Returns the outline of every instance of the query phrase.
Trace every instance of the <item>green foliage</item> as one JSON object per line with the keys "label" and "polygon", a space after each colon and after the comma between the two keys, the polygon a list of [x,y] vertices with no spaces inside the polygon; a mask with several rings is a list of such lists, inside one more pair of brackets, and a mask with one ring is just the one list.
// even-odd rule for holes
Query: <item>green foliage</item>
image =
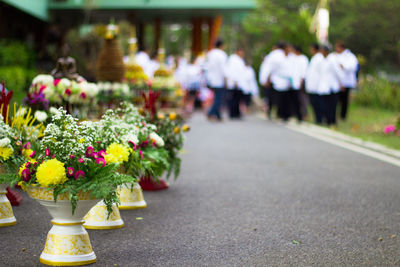
{"label": "green foliage", "polygon": [[159,177],[161,177],[164,172],[170,168],[169,157],[168,151],[162,148],[150,148],[150,147],[143,150],[144,159],[142,164],[146,174],[148,174],[153,177],[157,179]]}
{"label": "green foliage", "polygon": [[68,193],[72,206],[72,213],[74,213],[77,204],[79,200],[77,196],[79,192],[91,192],[91,196],[98,199],[103,199],[103,200],[107,207],[108,215],[110,215],[112,211],[112,203],[120,203],[116,191],[117,186],[123,184],[136,182],[136,179],[130,176],[117,173],[117,166],[112,164],[101,167],[97,164],[94,161],[89,168],[90,171],[86,174],[86,178],[75,180],[68,180],[65,184],[54,186],[54,200],[57,200],[58,195],[65,193]]}
{"label": "green foliage", "polygon": [[23,68],[29,68],[33,67],[34,57],[33,53],[27,46],[22,43],[15,41],[9,41],[5,40],[0,42],[0,66],[19,66]]}
{"label": "green foliage", "polygon": [[27,85],[27,81],[28,77],[26,69],[16,66],[13,66],[9,67],[0,67],[0,81],[4,80],[6,85],[6,88],[9,90],[17,91],[19,92],[24,90],[26,85]]}
{"label": "green foliage", "polygon": [[357,54],[361,54],[367,57],[370,67],[374,65],[380,65],[385,63],[400,64],[400,50],[398,45],[400,38],[400,22],[398,15],[400,12],[400,1],[396,0],[336,0],[331,2],[330,7],[331,15],[330,38],[332,42],[338,39],[343,40],[348,46],[353,51]]}
{"label": "green foliage", "polygon": [[309,28],[314,10],[317,1],[313,0],[304,1],[294,0],[283,1],[263,0],[257,0],[258,7],[253,13],[247,16],[243,23],[245,30],[249,33],[255,34],[258,38],[264,44],[263,48],[265,52],[270,50],[274,43],[281,40],[289,42],[296,45],[300,45],[305,51],[310,44],[316,40],[314,35],[310,33]]}
{"label": "green foliage", "polygon": [[33,51],[29,49],[25,44],[16,41],[4,40],[0,42],[0,82],[4,80],[8,89],[13,90],[15,95],[21,95],[25,94],[25,89],[27,89],[31,81],[37,72],[33,70],[35,57]]}
{"label": "green foliage", "polygon": [[400,85],[390,82],[385,79],[372,76],[368,76],[365,78],[361,79],[359,92],[355,93],[355,103],[360,105],[373,107],[390,110],[396,111],[400,110]]}

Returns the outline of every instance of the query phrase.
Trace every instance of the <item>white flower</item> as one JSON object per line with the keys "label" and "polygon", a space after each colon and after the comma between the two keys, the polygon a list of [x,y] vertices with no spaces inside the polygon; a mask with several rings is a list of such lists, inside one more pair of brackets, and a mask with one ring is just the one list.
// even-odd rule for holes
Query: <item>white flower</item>
{"label": "white flower", "polygon": [[157,134],[154,132],[152,132],[149,136],[151,140],[155,142],[157,146],[161,147],[164,146],[164,142],[162,138]]}
{"label": "white flower", "polygon": [[98,86],[96,84],[92,83],[82,83],[81,86],[83,92],[85,92],[88,98],[94,98],[98,94],[99,90]]}
{"label": "white flower", "polygon": [[16,117],[20,117],[24,116],[27,110],[25,107],[21,107],[16,114]]}
{"label": "white flower", "polygon": [[58,115],[61,113],[58,109],[54,107],[50,107],[49,111],[50,111],[51,114]]}
{"label": "white flower", "polygon": [[46,112],[42,111],[38,111],[40,110],[36,111],[34,115],[39,122],[44,122],[46,120],[48,116]]}
{"label": "white flower", "polygon": [[130,142],[128,141],[132,142],[137,145],[139,142],[137,135],[135,135],[131,133],[130,133],[124,137],[125,141],[124,139],[125,142]]}
{"label": "white flower", "polygon": [[38,75],[33,79],[32,84],[36,84],[45,85],[49,87],[49,86],[53,86],[54,79],[51,75],[41,74],[39,75]]}
{"label": "white flower", "polygon": [[11,142],[9,138],[3,138],[1,139],[0,140],[0,147],[5,147],[9,146]]}

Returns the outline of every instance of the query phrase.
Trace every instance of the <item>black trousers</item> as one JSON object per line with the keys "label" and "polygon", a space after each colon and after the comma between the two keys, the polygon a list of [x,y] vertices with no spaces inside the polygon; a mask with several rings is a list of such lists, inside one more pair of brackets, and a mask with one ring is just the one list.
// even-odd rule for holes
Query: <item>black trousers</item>
{"label": "black trousers", "polygon": [[296,116],[299,121],[302,121],[303,119],[302,112],[301,114],[300,95],[300,91],[298,90],[290,89],[288,93],[289,95],[289,106],[290,112],[289,116]]}
{"label": "black trousers", "polygon": [[323,123],[324,115],[324,111],[323,106],[324,108],[323,98],[322,96],[315,94],[309,94],[309,99],[314,112],[315,117],[315,121],[317,124],[321,124]]}
{"label": "black trousers", "polygon": [[268,105],[268,109],[267,113],[268,117],[271,117],[271,113],[274,106],[277,106],[277,96],[278,94],[276,90],[271,86],[267,86],[263,87],[265,98],[266,104]]}
{"label": "black trousers", "polygon": [[339,103],[341,107],[340,114],[341,119],[345,120],[347,116],[347,113],[349,101],[349,95],[351,88],[347,87],[343,89],[345,90],[339,93]]}
{"label": "black trousers", "polygon": [[242,96],[242,91],[239,89],[232,89],[228,91],[230,92],[229,102],[229,114],[230,118],[240,118],[241,116],[240,107],[240,103]]}
{"label": "black trousers", "polygon": [[286,121],[288,120],[291,114],[290,109],[290,91],[276,91],[277,93],[277,97],[278,113],[278,117]]}
{"label": "black trousers", "polygon": [[337,121],[336,120],[336,114],[337,106],[339,95],[338,93],[331,93],[331,94],[323,96],[324,100],[325,107],[325,111],[326,121],[328,125],[335,125]]}

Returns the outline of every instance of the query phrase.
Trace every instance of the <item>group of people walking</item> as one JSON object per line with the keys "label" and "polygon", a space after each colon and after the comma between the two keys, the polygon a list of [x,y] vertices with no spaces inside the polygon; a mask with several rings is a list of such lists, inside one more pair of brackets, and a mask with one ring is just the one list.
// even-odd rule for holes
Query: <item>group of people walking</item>
{"label": "group of people walking", "polygon": [[323,45],[313,44],[310,48],[310,52],[312,56],[310,62],[302,52],[300,48],[283,42],[279,42],[274,46],[272,50],[264,59],[260,67],[259,80],[264,89],[268,105],[268,114],[270,117],[273,106],[276,106],[278,117],[286,121],[292,116],[296,116],[300,122],[307,113],[308,99],[311,104],[315,115],[316,123],[320,124],[325,123],[329,125],[335,125],[337,121],[336,117],[338,101],[341,105],[341,110],[340,115],[342,119],[346,119],[349,97],[349,91],[357,86],[357,77],[359,66],[357,59],[353,53],[341,42],[335,43],[335,50],[333,53],[328,45]]}
{"label": "group of people walking", "polygon": [[[260,67],[258,80],[266,100],[267,113],[270,118],[272,111],[276,108],[278,117],[285,121],[294,116],[301,122],[307,115],[307,106],[311,104],[315,117],[316,123],[321,124],[335,125],[337,121],[336,116],[338,102],[341,106],[340,117],[346,120],[350,90],[356,87],[359,65],[356,57],[341,41],[335,43],[334,51],[327,45],[312,44],[310,48],[311,60],[304,55],[300,47],[281,42],[275,44],[269,54],[264,57]],[[224,44],[222,40],[217,40],[214,47],[204,56],[193,57],[189,63],[185,58],[181,58],[175,71],[175,76],[183,88],[187,90],[187,99],[191,110],[196,99],[206,99],[210,94],[209,89],[213,90],[213,102],[207,114],[210,119],[222,120],[221,109],[226,106],[230,118],[241,118],[243,114],[252,103],[252,97],[260,95],[255,71],[245,59],[244,50],[240,48],[234,53],[228,56],[224,50]]]}
{"label": "group of people walking", "polygon": [[221,108],[226,102],[228,109],[230,118],[241,118],[242,112],[241,106],[245,107],[249,107],[252,100],[252,96],[258,95],[258,88],[255,71],[245,59],[244,54],[244,50],[240,48],[236,50],[236,52],[228,57],[226,53],[223,50],[224,43],[221,39],[216,42],[215,48],[209,51],[206,57],[204,65],[206,79],[208,87],[212,89],[214,93],[214,101],[208,113],[208,118],[220,120],[222,119],[221,112]]}

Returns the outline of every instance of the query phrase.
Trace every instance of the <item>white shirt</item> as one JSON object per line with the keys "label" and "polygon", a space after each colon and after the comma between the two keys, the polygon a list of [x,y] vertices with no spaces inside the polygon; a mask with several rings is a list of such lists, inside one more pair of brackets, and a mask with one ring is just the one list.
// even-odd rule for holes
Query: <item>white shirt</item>
{"label": "white shirt", "polygon": [[356,75],[358,63],[358,61],[356,57],[350,50],[346,49],[341,53],[335,53],[337,57],[337,59],[339,63],[342,67],[344,71],[344,76],[342,80],[342,83],[344,87],[351,88],[355,88],[357,85],[357,80]]}
{"label": "white shirt", "polygon": [[265,66],[263,67],[263,71],[260,76],[263,78],[259,80],[265,81],[265,76],[267,81],[269,76],[269,78],[272,83],[274,89],[278,91],[285,91],[289,90],[290,86],[289,75],[289,71],[290,71],[288,67],[290,66],[288,58],[282,49],[275,49],[269,54],[267,59],[265,62]]}
{"label": "white shirt", "polygon": [[227,57],[226,53],[222,50],[217,48],[214,48],[208,52],[205,63],[206,77],[208,85],[213,88],[223,88],[225,85],[225,79],[224,81],[225,75],[225,69],[227,61]]}
{"label": "white shirt", "polygon": [[179,82],[182,87],[185,87],[184,82],[185,84],[185,79],[186,73],[185,75],[187,64],[188,66],[187,60],[184,58],[180,58],[178,62],[178,66],[175,71],[174,74],[175,79]]}
{"label": "white shirt", "polygon": [[318,52],[311,59],[306,72],[305,81],[305,88],[306,92],[310,94],[314,94],[317,93],[318,82],[319,80],[319,76],[318,66],[320,61],[324,58],[322,54]]}
{"label": "white shirt", "polygon": [[186,89],[191,90],[196,90],[200,89],[202,80],[202,70],[200,65],[196,64],[188,64],[187,67],[185,81]]}
{"label": "white shirt", "polygon": [[289,56],[290,66],[289,64],[290,69],[290,73],[289,73],[291,84],[292,89],[297,90],[299,90],[301,86],[302,82],[305,78],[306,73],[308,65],[308,58],[304,55],[303,54],[299,55],[294,54],[290,54]]}
{"label": "white shirt", "polygon": [[146,73],[147,77],[152,78],[154,77],[154,72],[160,68],[160,63],[156,60],[153,59],[148,62],[150,63],[147,63],[146,68],[143,69],[144,73]]}
{"label": "white shirt", "polygon": [[233,89],[237,88],[243,90],[243,89],[246,85],[246,77],[245,72],[246,74],[246,68],[244,60],[239,56],[236,54],[232,54],[228,59],[228,61],[225,70],[225,74],[227,81],[227,88],[229,89]]}
{"label": "white shirt", "polygon": [[335,54],[329,54],[326,58],[324,57],[320,60],[318,66],[317,65],[318,71],[318,75],[319,79],[318,80],[317,91],[316,93],[320,95],[327,95],[333,93],[337,93],[340,91],[341,81],[344,77],[344,73],[337,61]]}
{"label": "white shirt", "polygon": [[262,63],[261,62],[259,73],[259,81],[262,86],[266,86],[265,85],[267,82],[269,73],[268,72],[267,67],[269,54],[265,56]]}
{"label": "white shirt", "polygon": [[135,57],[135,60],[138,65],[142,67],[143,70],[145,70],[150,61],[150,58],[146,52],[142,51],[141,51],[137,53]]}
{"label": "white shirt", "polygon": [[246,66],[245,78],[245,82],[243,90],[243,93],[257,96],[259,93],[258,91],[258,87],[255,73],[254,69],[250,66]]}

